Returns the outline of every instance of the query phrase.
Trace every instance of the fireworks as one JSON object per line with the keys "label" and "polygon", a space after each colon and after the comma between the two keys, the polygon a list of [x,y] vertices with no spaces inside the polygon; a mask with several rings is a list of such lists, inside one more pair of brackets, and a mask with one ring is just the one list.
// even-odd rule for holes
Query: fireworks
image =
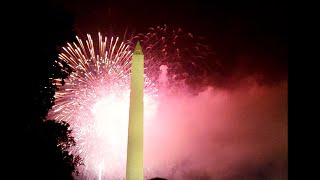
{"label": "fireworks", "polygon": [[205,43],[205,39],[192,33],[183,31],[182,28],[170,28],[166,25],[149,28],[149,32],[145,34],[139,34],[131,39],[129,43],[132,46],[138,39],[141,43],[142,47],[145,47],[144,53],[145,57],[145,66],[149,69],[145,74],[155,82],[159,81],[159,76],[154,76],[153,73],[158,71],[162,64],[167,66],[168,79],[170,86],[177,85],[187,79],[199,77],[203,78],[208,72],[212,71],[212,67],[208,63],[209,59],[214,61],[213,54],[214,54],[210,47]]}
{"label": "fireworks", "polygon": [[[76,141],[76,146],[69,152],[81,156],[85,165],[80,167],[81,177],[87,177],[91,179],[118,179],[125,176],[125,171],[127,136],[129,112],[130,88],[130,72],[132,51],[137,40],[141,42],[145,58],[145,78],[144,115],[145,137],[157,128],[151,123],[155,118],[158,105],[158,90],[161,84],[166,83],[164,90],[174,87],[181,88],[181,82],[193,75],[197,74],[202,76],[209,69],[204,62],[210,51],[208,47],[200,43],[200,39],[190,33],[183,33],[181,29],[169,30],[166,26],[165,27],[150,28],[150,33],[137,35],[125,43],[116,38],[103,37],[100,32],[95,40],[90,34],[84,41],[77,37],[77,43],[68,43],[59,56],[59,65],[67,71],[66,64],[70,66],[71,74],[66,80],[56,79],[52,82],[58,86],[58,90],[55,95],[55,104],[48,114],[49,118],[59,121],[65,121],[69,123]],[[147,149],[153,138],[147,137],[145,143]],[[146,174],[154,170],[146,165]]]}
{"label": "fireworks", "polygon": [[[65,121],[69,123],[76,141],[76,147],[70,151],[83,158],[85,166],[82,172],[85,176],[107,176],[111,178],[119,177],[124,174],[125,164],[129,110],[130,90],[130,77],[131,57],[132,53],[129,49],[129,46],[122,42],[119,42],[119,38],[105,38],[99,33],[98,38],[98,42],[96,45],[90,35],[87,35],[87,39],[84,43],[81,39],[77,37],[78,43],[68,44],[68,46],[63,48],[63,53],[59,55],[59,59],[69,65],[72,71],[69,77],[64,81],[55,78],[54,82],[59,88],[55,95],[55,105],[49,113],[49,117],[61,121]],[[146,121],[152,112],[154,105],[154,99],[156,95],[156,88],[146,76],[145,85],[145,91]]]}

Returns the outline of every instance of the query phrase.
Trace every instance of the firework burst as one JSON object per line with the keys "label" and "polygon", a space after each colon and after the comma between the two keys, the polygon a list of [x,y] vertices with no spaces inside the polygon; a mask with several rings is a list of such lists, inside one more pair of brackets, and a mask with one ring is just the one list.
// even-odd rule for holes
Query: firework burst
{"label": "firework burst", "polygon": [[193,79],[197,78],[198,82],[200,77],[202,79],[207,74],[212,72],[212,68],[208,62],[214,60],[214,53],[211,49],[210,46],[205,43],[205,38],[201,37],[189,32],[185,32],[182,28],[171,28],[166,25],[162,25],[164,26],[150,27],[148,33],[145,34],[141,33],[133,37],[129,42],[130,47],[134,47],[133,43],[139,40],[142,46],[145,47],[144,53],[145,57],[145,66],[148,67],[147,76],[153,80],[153,82],[158,82],[160,76],[153,76],[154,72],[158,72],[160,67],[164,65],[167,72],[168,82],[172,88],[174,86],[181,88],[177,83],[181,83],[188,79]]}
{"label": "firework burst", "polygon": [[[79,170],[83,179],[118,179],[125,176],[126,153],[130,92],[130,72],[132,51],[137,41],[141,43],[145,57],[145,94],[144,99],[145,111],[145,143],[147,150],[153,139],[149,137],[156,128],[151,121],[161,114],[157,114],[159,101],[157,97],[160,89],[167,93],[169,89],[181,89],[185,80],[193,76],[203,77],[210,69],[205,62],[211,52],[208,46],[201,44],[201,39],[190,33],[184,33],[181,28],[171,30],[167,26],[151,28],[149,33],[135,36],[125,43],[116,38],[103,37],[99,32],[97,39],[88,34],[85,41],[77,37],[77,43],[68,43],[59,56],[58,63],[64,70],[72,72],[66,80],[54,79],[53,83],[58,87],[55,97],[55,104],[48,114],[50,119],[68,122],[75,138],[76,146],[69,151],[73,154],[78,155],[83,159],[84,164]],[[149,176],[155,172],[155,166],[147,164],[155,164],[146,158],[145,173]]]}
{"label": "firework burst", "polygon": [[[71,153],[81,156],[85,165],[81,171],[83,176],[88,176],[93,180],[95,175],[99,179],[105,177],[112,178],[121,177],[124,173],[125,168],[126,152],[130,91],[130,73],[132,52],[129,50],[129,46],[122,42],[119,42],[119,38],[111,38],[103,37],[99,32],[97,44],[95,44],[91,35],[87,35],[87,39],[84,43],[80,38],[76,37],[78,42],[70,44],[63,48],[63,52],[59,56],[61,67],[63,62],[67,63],[72,70],[70,75],[66,80],[56,79],[53,82],[58,86],[58,90],[55,95],[55,104],[49,113],[49,117],[61,121],[65,121],[69,123],[76,141],[76,147],[71,149]],[[153,110],[156,94],[156,89],[153,83],[145,76],[145,92],[146,120],[150,119],[149,117]]]}

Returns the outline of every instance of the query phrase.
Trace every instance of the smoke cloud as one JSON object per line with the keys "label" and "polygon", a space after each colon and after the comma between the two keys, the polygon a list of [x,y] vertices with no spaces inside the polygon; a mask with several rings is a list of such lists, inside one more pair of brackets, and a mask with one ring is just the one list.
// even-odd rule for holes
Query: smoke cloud
{"label": "smoke cloud", "polygon": [[269,86],[260,85],[250,78],[242,79],[237,87],[231,90],[221,89],[211,86],[197,94],[188,93],[188,90],[169,92],[162,89],[159,93],[158,109],[151,123],[147,123],[145,130],[145,158],[146,176],[162,177],[174,180],[205,179],[231,180],[242,179],[287,179],[287,175],[288,131],[287,125],[288,121],[287,113],[288,105],[287,82],[285,81]]}

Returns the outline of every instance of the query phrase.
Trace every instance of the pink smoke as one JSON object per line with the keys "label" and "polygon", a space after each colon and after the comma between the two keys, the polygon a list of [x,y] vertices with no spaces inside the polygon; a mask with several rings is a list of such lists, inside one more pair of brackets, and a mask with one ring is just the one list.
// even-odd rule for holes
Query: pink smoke
{"label": "pink smoke", "polygon": [[288,106],[287,87],[287,83],[283,82],[274,86],[260,86],[248,78],[244,80],[239,86],[231,91],[218,89],[214,87],[209,87],[204,91],[196,95],[191,95],[187,91],[174,94],[159,94],[158,110],[150,128],[145,130],[145,160],[146,168],[153,169],[148,172],[153,176],[165,177],[169,179],[180,180],[194,177],[206,176],[215,179],[258,179],[264,177],[271,179],[286,179],[288,130],[287,125],[288,120],[287,115]]}

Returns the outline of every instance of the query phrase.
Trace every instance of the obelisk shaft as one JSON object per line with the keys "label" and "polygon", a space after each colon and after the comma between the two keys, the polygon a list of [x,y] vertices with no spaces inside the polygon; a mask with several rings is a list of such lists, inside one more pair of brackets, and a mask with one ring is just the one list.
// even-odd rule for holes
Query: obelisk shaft
{"label": "obelisk shaft", "polygon": [[131,85],[130,100],[129,121],[128,136],[127,153],[126,176],[126,180],[144,180],[143,163],[143,106],[144,84],[144,56],[139,42],[138,42],[133,53],[132,59],[131,74]]}

